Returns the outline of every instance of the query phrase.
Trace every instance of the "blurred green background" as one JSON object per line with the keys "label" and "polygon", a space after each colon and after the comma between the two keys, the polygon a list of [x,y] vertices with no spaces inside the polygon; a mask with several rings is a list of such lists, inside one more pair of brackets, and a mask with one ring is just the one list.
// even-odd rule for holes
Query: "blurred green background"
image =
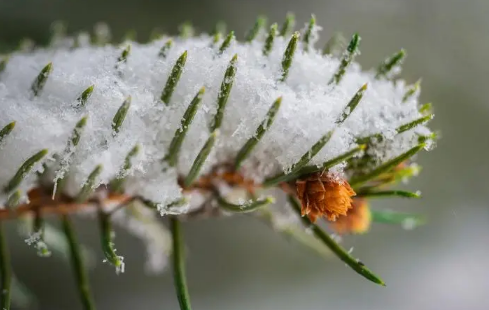
{"label": "blurred green background", "polygon": [[[362,36],[360,63],[368,69],[402,47],[409,53],[402,75],[410,82],[423,78],[421,102],[434,102],[436,118],[430,126],[443,132],[435,151],[421,154],[419,162],[424,168],[421,176],[413,180],[407,187],[422,190],[422,200],[372,200],[373,207],[425,213],[430,224],[410,232],[394,226],[375,226],[367,236],[345,238],[344,245],[355,249],[353,253],[388,282],[386,288],[375,286],[357,275],[335,258],[328,261],[273,233],[260,222],[245,217],[186,223],[189,286],[194,308],[199,310],[212,309],[317,310],[321,309],[354,310],[488,309],[489,291],[489,218],[488,197],[489,147],[488,130],[489,104],[487,95],[489,38],[489,2],[484,0],[422,0],[290,1],[255,0],[241,1],[208,0],[180,1],[134,0],[0,0],[0,42],[5,46],[15,46],[21,38],[28,37],[40,42],[47,42],[50,24],[58,19],[68,22],[70,32],[90,30],[96,22],[106,21],[117,38],[134,28],[140,40],[146,39],[153,28],[159,27],[169,33],[175,33],[179,24],[189,19],[199,31],[210,31],[217,20],[223,20],[241,37],[250,28],[258,14],[266,14],[271,22],[282,22],[287,12],[296,12],[299,29],[313,12],[323,28],[321,46],[333,32],[340,31],[348,36],[357,30]],[[127,272],[119,277],[106,265],[100,263],[89,274],[99,309],[178,309],[170,272],[158,277],[144,275],[144,250],[137,240],[123,231],[118,231],[117,244],[127,263]],[[80,309],[70,269],[58,259],[40,259],[12,233],[14,266],[19,276],[39,297],[40,309],[53,310]],[[97,230],[94,221],[79,221],[77,226],[85,243],[98,248]]]}

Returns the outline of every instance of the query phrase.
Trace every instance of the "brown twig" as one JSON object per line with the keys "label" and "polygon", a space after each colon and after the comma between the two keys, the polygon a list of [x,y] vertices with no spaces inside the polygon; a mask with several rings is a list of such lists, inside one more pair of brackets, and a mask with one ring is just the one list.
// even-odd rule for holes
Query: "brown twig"
{"label": "brown twig", "polygon": [[[90,200],[84,203],[74,203],[71,199],[67,200],[59,199],[52,200],[51,197],[43,197],[38,200],[33,200],[29,203],[21,205],[12,210],[6,209],[0,209],[0,220],[14,219],[24,215],[39,212],[43,215],[50,214],[68,214],[89,208],[95,208],[96,206],[95,201]],[[125,194],[120,195],[110,195],[103,201],[104,205],[113,203],[122,204],[131,200],[133,198]]]}
{"label": "brown twig", "polygon": [[[75,213],[83,210],[94,209],[101,205],[116,204],[116,209],[113,211],[119,210],[126,206],[130,202],[138,199],[138,197],[134,197],[124,194],[119,194],[108,192],[108,195],[104,198],[95,197],[83,203],[76,203],[73,198],[63,195],[58,195],[53,199],[51,195],[51,191],[45,188],[37,187],[28,192],[28,197],[30,202],[25,204],[20,205],[11,210],[6,208],[0,209],[0,220],[15,219],[24,215],[31,214],[38,212],[42,215],[55,214],[66,214]],[[224,182],[230,186],[243,188],[252,194],[259,186],[236,172],[225,171],[221,172],[214,171],[202,177],[190,188],[183,188],[183,192],[202,191],[213,191],[215,182]],[[207,213],[211,211],[207,207],[195,214]],[[105,187],[96,190],[96,192],[106,191]]]}

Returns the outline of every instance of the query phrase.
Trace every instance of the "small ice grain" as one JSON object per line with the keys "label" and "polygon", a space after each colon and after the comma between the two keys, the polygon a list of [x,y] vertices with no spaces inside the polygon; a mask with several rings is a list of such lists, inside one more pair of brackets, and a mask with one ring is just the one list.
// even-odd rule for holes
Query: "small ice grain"
{"label": "small ice grain", "polygon": [[30,246],[33,246],[37,251],[38,256],[43,257],[50,257],[51,255],[52,254],[47,245],[42,239],[42,233],[43,232],[40,231],[33,233],[24,241]]}
{"label": "small ice grain", "polygon": [[42,234],[39,230],[39,232],[32,233],[25,241],[29,246],[34,245],[41,239],[41,234]]}
{"label": "small ice grain", "polygon": [[[119,262],[117,266],[115,266],[115,271],[117,275],[118,275],[125,272],[125,268],[124,257],[122,256],[117,256],[118,262]],[[102,262],[104,263],[108,263],[108,261],[107,259],[103,259]],[[114,252],[116,252],[116,249],[114,249]]]}

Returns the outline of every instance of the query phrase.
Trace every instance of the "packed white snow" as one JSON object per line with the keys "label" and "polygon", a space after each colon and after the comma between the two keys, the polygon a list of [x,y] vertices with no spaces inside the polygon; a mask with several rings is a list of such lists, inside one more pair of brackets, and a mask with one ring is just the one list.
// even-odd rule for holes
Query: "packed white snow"
{"label": "packed white snow", "polygon": [[[0,128],[15,120],[16,127],[0,146],[0,185],[5,186],[25,160],[42,149],[48,149],[50,157],[43,160],[49,167],[55,154],[62,156],[75,124],[84,116],[88,116],[88,122],[81,134],[81,139],[71,158],[65,190],[69,195],[76,195],[92,170],[98,165],[103,165],[103,170],[95,185],[106,184],[119,173],[126,156],[136,144],[140,145],[140,152],[133,160],[125,190],[162,204],[181,198],[181,190],[177,183],[177,177],[186,175],[201,148],[209,136],[209,126],[217,110],[217,98],[226,68],[234,54],[238,55],[236,76],[225,112],[217,143],[201,173],[205,172],[219,163],[232,163],[241,147],[251,137],[276,99],[282,97],[282,104],[274,123],[241,168],[247,175],[260,180],[287,169],[295,162],[323,135],[336,127],[335,121],[350,100],[363,84],[368,83],[368,89],[355,111],[335,132],[328,144],[310,163],[318,164],[356,147],[354,138],[381,133],[394,140],[377,151],[383,161],[404,152],[417,143],[417,134],[430,134],[429,129],[422,125],[402,134],[394,136],[395,128],[422,116],[418,111],[418,93],[403,103],[402,99],[408,87],[404,81],[376,80],[374,71],[362,71],[359,64],[351,63],[340,85],[327,85],[339,65],[340,59],[322,55],[316,50],[303,51],[299,42],[288,78],[284,83],[278,81],[281,75],[281,63],[289,38],[277,37],[269,56],[262,56],[263,42],[242,43],[234,41],[222,55],[218,55],[219,44],[213,46],[211,37],[204,35],[187,39],[176,39],[165,60],[157,56],[166,38],[145,44],[129,42],[119,46],[83,46],[75,48],[48,48],[26,53],[17,52],[12,54],[4,72],[0,74]],[[185,139],[175,169],[164,169],[165,164],[161,160],[167,153],[169,144],[180,125],[182,115],[202,85],[206,90],[201,105]],[[186,64],[168,107],[160,99],[165,83],[177,59],[185,51],[189,51]],[[113,136],[111,125],[114,115],[128,95],[132,97],[130,109],[119,133]],[[50,62],[54,67],[39,97],[34,97],[30,89],[33,81],[45,65]],[[94,90],[85,107],[76,109],[76,98],[91,85],[95,85]],[[39,162],[20,186],[24,192],[35,185],[36,177],[34,171],[42,168]],[[131,51],[126,63],[116,67],[117,59],[127,44],[131,44]],[[342,165],[335,169],[341,173]]]}

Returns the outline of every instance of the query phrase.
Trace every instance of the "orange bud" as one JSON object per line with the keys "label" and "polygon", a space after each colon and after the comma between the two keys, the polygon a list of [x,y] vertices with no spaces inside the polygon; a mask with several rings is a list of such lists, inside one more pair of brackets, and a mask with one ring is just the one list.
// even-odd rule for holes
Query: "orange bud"
{"label": "orange bud", "polygon": [[371,215],[370,210],[368,205],[367,200],[360,198],[353,199],[352,209],[350,209],[345,217],[340,217],[336,222],[331,223],[331,227],[336,233],[341,234],[353,233],[354,234],[361,234],[366,232],[370,228],[371,220]]}
{"label": "orange bud", "polygon": [[340,215],[346,215],[352,204],[352,197],[355,193],[346,180],[337,180],[327,175],[324,175],[317,173],[303,180],[299,180],[296,182],[297,194],[301,202],[302,206],[301,212],[303,216],[307,215],[312,222],[315,222],[318,217],[324,217],[331,221],[335,221]]}

